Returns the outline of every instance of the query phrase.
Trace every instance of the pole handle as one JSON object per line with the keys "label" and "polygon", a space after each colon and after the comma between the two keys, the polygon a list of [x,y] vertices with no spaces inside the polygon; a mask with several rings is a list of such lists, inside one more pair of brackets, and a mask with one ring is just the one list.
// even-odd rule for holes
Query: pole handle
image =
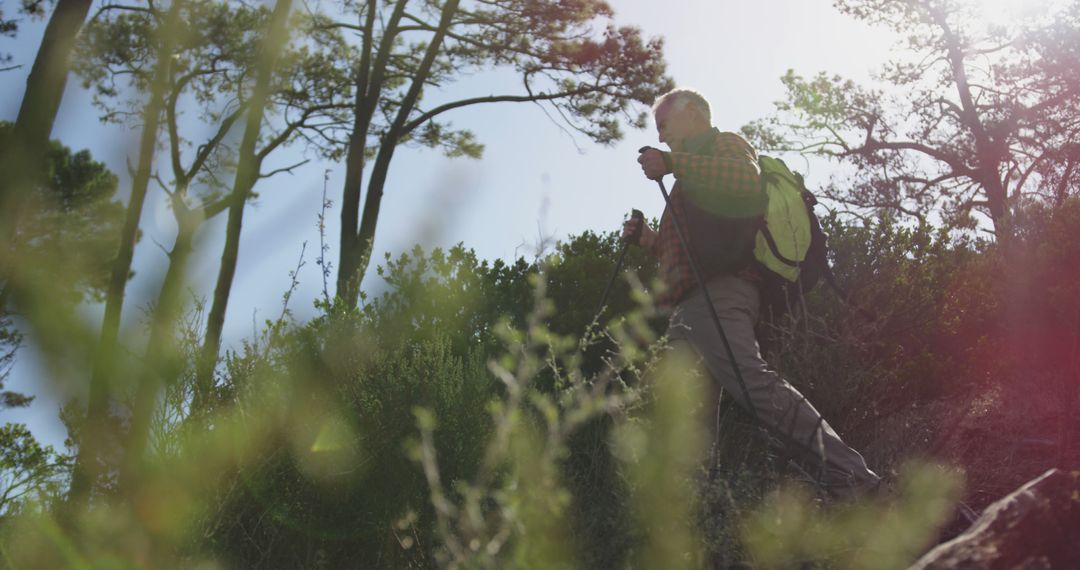
{"label": "pole handle", "polygon": [[637,224],[634,231],[627,239],[627,243],[638,245],[643,230],[644,220],[644,216],[643,212],[637,209],[633,209],[631,215],[631,220],[636,220]]}

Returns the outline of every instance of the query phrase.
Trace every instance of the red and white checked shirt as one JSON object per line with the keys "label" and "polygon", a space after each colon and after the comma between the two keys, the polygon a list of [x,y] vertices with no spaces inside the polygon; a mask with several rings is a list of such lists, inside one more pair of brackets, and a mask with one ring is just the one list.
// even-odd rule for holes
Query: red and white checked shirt
{"label": "red and white checked shirt", "polygon": [[[756,150],[740,135],[730,132],[721,132],[714,128],[703,135],[686,141],[687,152],[664,152],[663,157],[676,181],[670,193],[671,202],[682,228],[686,232],[684,201],[688,192],[708,202],[710,207],[717,208],[735,216],[759,211],[761,207],[760,169]],[[661,218],[658,235],[650,250],[658,258],[660,275],[667,288],[657,296],[658,305],[670,307],[674,306],[699,285],[671,220],[671,208],[666,208]],[[757,276],[751,268],[738,274],[753,281]]]}

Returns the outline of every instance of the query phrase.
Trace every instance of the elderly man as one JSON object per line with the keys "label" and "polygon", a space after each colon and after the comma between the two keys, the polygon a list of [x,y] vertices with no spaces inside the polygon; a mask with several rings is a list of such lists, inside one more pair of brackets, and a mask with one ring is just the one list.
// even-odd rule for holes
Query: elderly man
{"label": "elderly man", "polygon": [[[742,136],[712,128],[709,102],[699,93],[689,89],[676,89],[660,97],[652,108],[659,138],[672,152],[646,149],[637,158],[647,178],[659,181],[665,174],[674,174],[675,183],[657,232],[646,226],[640,227],[639,244],[657,256],[665,288],[657,302],[672,309],[667,337],[675,349],[690,347],[698,354],[712,379],[709,402],[711,434],[715,442],[717,425],[714,414],[722,387],[764,424],[805,456],[825,459],[821,485],[835,496],[847,496],[872,487],[880,480],[859,454],[845,443],[805,398],[765,363],[759,351],[754,326],[759,316],[761,270],[753,263],[753,235],[764,204],[756,151]],[[691,266],[691,260],[680,241],[672,215],[689,239],[694,258],[707,281],[706,288],[726,335],[745,386],[741,386]],[[632,219],[624,225],[623,239],[635,234],[641,221]],[[708,243],[700,237],[712,233]]]}

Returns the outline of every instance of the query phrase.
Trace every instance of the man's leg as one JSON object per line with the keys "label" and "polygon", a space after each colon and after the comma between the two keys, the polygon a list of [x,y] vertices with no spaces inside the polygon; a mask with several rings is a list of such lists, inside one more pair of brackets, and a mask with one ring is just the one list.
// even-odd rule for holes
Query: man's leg
{"label": "man's leg", "polygon": [[[776,433],[807,455],[824,461],[823,484],[837,495],[845,495],[850,489],[872,485],[879,479],[868,467],[860,454],[845,444],[806,398],[768,366],[761,357],[754,332],[758,309],[758,294],[755,286],[736,276],[715,277],[709,284],[710,295],[733,352],[757,417]],[[686,342],[700,355],[706,369],[717,383],[743,406],[748,407],[743,389],[736,378],[731,363],[701,292],[697,291],[681,303],[672,315],[669,336],[674,347]],[[715,425],[715,409],[710,408],[710,426]]]}

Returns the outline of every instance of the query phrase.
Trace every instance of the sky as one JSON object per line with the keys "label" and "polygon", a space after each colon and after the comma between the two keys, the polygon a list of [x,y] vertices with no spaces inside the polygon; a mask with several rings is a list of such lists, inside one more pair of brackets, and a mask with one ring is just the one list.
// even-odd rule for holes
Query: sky
{"label": "sky", "polygon": [[[363,289],[376,296],[384,285],[373,274],[385,251],[397,255],[419,242],[427,249],[463,243],[485,259],[531,257],[540,239],[559,239],[588,230],[616,230],[632,207],[658,218],[664,205],[655,185],[643,177],[636,162],[637,148],[657,142],[652,123],[643,131],[628,129],[623,142],[605,148],[580,135],[571,136],[536,105],[504,103],[460,109],[447,116],[455,126],[469,128],[486,147],[482,159],[447,159],[434,150],[399,151],[391,167],[375,241],[375,256]],[[712,101],[714,126],[729,131],[769,114],[784,92],[779,78],[790,68],[806,76],[822,70],[863,81],[887,59],[896,39],[888,30],[870,27],[835,11],[830,0],[668,0],[611,0],[617,24],[641,26],[646,36],[663,36],[669,75],[681,86],[697,88]],[[233,347],[255,334],[256,323],[277,315],[306,241],[305,264],[297,275],[300,283],[289,307],[300,322],[314,314],[313,301],[321,295],[323,284],[316,258],[320,246],[317,222],[325,186],[333,205],[327,215],[328,260],[336,264],[339,207],[345,164],[314,160],[293,172],[260,182],[256,189],[260,196],[246,211],[237,273],[225,323],[224,346]],[[87,148],[119,176],[121,196],[130,190],[126,161],[135,162],[137,129],[104,125],[78,81],[70,79],[52,136],[75,150]],[[124,308],[125,333],[130,342],[140,337],[139,310],[155,297],[175,228],[160,191],[152,189],[142,219],[143,238],[135,250],[134,279],[129,283]],[[20,353],[6,389],[38,396],[29,409],[0,411],[0,422],[25,422],[44,443],[61,447],[66,432],[56,418],[59,405],[72,395],[52,387],[31,339]],[[14,120],[45,22],[23,22],[16,40],[0,39],[0,51],[10,51],[21,68],[0,74],[0,120]],[[224,215],[200,233],[189,286],[196,297],[211,297],[224,234]],[[507,92],[517,85],[512,75],[496,70],[461,80],[441,96],[477,96]],[[304,159],[301,148],[283,152],[268,169]],[[87,326],[97,330],[103,308],[86,306]],[[808,185],[827,178],[827,170],[807,172]],[[2,0],[7,14],[14,12],[14,0]]]}

